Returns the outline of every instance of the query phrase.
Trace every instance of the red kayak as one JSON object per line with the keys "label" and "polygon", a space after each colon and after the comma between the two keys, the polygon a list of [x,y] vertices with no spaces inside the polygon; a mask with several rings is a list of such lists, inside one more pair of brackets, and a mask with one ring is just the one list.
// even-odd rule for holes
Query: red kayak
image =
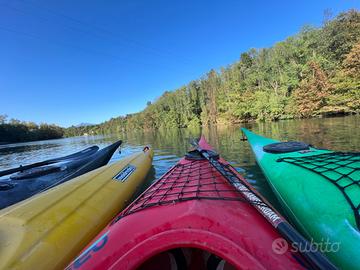
{"label": "red kayak", "polygon": [[[290,247],[291,243],[283,239],[273,223],[280,224],[282,217],[274,210],[268,204],[224,159],[218,157],[202,137],[198,144],[200,150],[191,151],[164,175],[152,185],[109,224],[96,238],[66,269],[200,269],[310,269],[309,263],[302,254],[293,252]],[[258,212],[261,207],[269,207],[267,216]],[[255,197],[263,201],[250,200]],[[241,186],[242,192],[238,191]]]}

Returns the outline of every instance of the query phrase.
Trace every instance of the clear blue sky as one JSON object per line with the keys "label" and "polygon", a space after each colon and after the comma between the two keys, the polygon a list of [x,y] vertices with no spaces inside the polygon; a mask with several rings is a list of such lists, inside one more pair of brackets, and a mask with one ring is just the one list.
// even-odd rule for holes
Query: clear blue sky
{"label": "clear blue sky", "polygon": [[319,26],[323,19],[324,10],[330,9],[334,15],[350,8],[360,8],[359,0],[297,1],[223,1],[121,0],[111,1],[91,0],[0,0],[0,114],[6,114],[10,117],[28,121],[55,123],[65,127],[74,124],[85,123],[98,123],[117,116],[140,111],[146,106],[146,102],[155,100],[166,90],[173,90],[201,76],[211,69],[231,64],[239,58],[240,53],[251,48],[267,47],[299,31],[304,24]]}

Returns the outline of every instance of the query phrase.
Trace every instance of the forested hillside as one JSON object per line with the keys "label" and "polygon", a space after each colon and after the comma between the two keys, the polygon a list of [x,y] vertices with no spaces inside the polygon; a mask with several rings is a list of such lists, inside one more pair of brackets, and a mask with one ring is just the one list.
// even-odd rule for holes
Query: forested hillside
{"label": "forested hillside", "polygon": [[66,136],[80,135],[84,133],[107,133],[125,130],[183,127],[190,127],[209,124],[228,124],[254,120],[273,120],[311,117],[321,115],[327,115],[356,113],[360,112],[360,12],[356,10],[351,10],[340,14],[335,18],[324,22],[323,26],[319,28],[306,26],[296,35],[292,36],[270,48],[254,49],[242,53],[238,61],[218,71],[212,70],[203,77],[171,92],[167,91],[153,103],[149,102],[146,108],[142,112],[112,119],[99,125],[67,128]]}
{"label": "forested hillside", "polygon": [[16,119],[12,119],[8,120],[6,115],[0,115],[0,143],[20,142],[27,141],[42,140],[51,139],[62,138],[64,133],[64,129],[60,127],[55,125],[43,124],[38,125],[32,122],[20,121]]}

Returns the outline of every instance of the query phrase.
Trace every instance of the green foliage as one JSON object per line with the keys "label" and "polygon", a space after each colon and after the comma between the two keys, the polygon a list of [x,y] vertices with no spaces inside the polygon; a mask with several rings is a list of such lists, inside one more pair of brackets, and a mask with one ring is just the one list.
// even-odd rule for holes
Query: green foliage
{"label": "green foliage", "polygon": [[337,63],[341,63],[353,47],[360,39],[360,13],[356,10],[350,10],[347,12],[341,13],[333,20],[326,23],[322,31],[322,46],[324,50],[324,54]]}
{"label": "green foliage", "polygon": [[[334,87],[333,92],[328,101],[329,106],[325,108],[329,111],[333,112],[354,113],[360,113],[360,78],[354,78],[347,76],[344,71],[340,71],[332,80]],[[328,109],[330,105],[333,109]]]}
{"label": "green foliage", "polygon": [[210,124],[233,123],[256,120],[265,121],[301,117],[310,117],[323,114],[354,113],[360,111],[360,12],[352,10],[340,14],[332,20],[327,20],[321,28],[306,26],[297,34],[281,42],[276,43],[272,48],[254,49],[241,53],[239,61],[218,71],[212,70],[203,77],[184,86],[172,92],[167,91],[159,98],[153,102],[148,102],[146,108],[141,112],[123,117],[114,118],[99,125],[67,129],[64,133],[68,136],[97,133],[108,133],[141,129],[149,130],[158,129],[164,130],[176,127],[196,127]]}
{"label": "green foliage", "polygon": [[64,131],[61,127],[54,125],[42,124],[38,125],[32,122],[24,122],[14,119],[7,121],[7,115],[0,115],[0,142],[15,142],[30,141],[39,140],[54,139],[63,137]]}

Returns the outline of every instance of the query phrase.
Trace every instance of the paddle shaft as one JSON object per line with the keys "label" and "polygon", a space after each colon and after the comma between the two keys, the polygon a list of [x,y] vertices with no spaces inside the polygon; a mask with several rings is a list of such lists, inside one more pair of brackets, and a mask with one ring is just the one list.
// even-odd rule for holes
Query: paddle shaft
{"label": "paddle shaft", "polygon": [[[98,147],[97,146],[93,146],[88,148],[87,148],[79,152],[62,157],[47,160],[27,165],[20,165],[19,167],[11,169],[0,171],[0,177],[18,172],[22,172],[22,171],[31,169],[37,167],[48,165],[67,160],[81,158],[84,154],[85,153],[94,149],[98,149]],[[121,140],[120,143],[121,145]]]}
{"label": "paddle shaft", "polygon": [[323,255],[317,251],[316,247],[310,248],[314,245],[310,243],[293,228],[282,216],[272,209],[264,199],[246,183],[238,178],[235,173],[225,170],[222,164],[211,154],[208,151],[204,150],[197,145],[197,151],[205,158],[209,161],[211,165],[225,177],[229,183],[242,193],[245,198],[255,207],[261,215],[265,217],[280,234],[287,240],[299,247],[303,247],[303,251],[298,249],[309,262],[313,266],[319,269],[333,270],[338,269]]}
{"label": "paddle shaft", "polygon": [[58,162],[58,160],[49,160],[47,161],[39,162],[28,165],[22,166],[22,165],[16,168],[5,170],[0,172],[0,177],[6,175],[12,174],[16,172],[22,171],[30,169],[37,167],[48,165]]}

